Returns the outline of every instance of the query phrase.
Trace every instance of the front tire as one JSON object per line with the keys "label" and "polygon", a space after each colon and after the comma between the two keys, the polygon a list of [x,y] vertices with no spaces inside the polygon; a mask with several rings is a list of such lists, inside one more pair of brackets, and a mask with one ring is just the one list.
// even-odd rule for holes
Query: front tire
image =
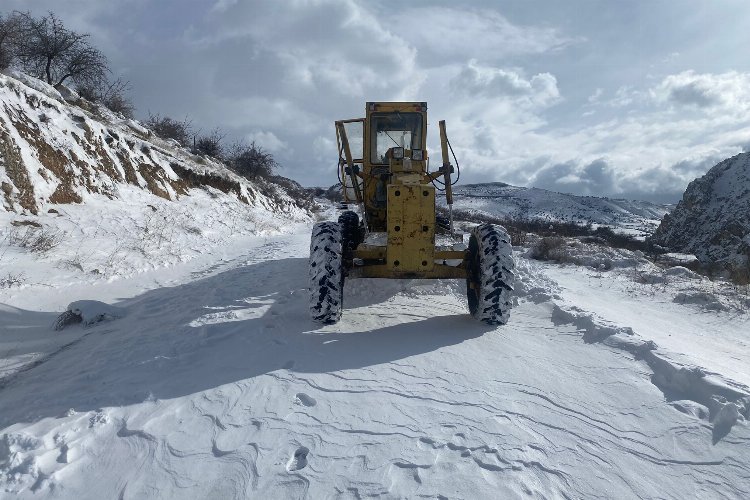
{"label": "front tire", "polygon": [[344,280],[342,235],[340,223],[332,222],[321,222],[314,225],[311,238],[309,266],[310,313],[313,320],[326,324],[336,323],[341,317],[343,306],[343,290]]}
{"label": "front tire", "polygon": [[472,315],[477,319],[489,324],[507,324],[512,306],[511,296],[513,289],[515,263],[513,259],[511,239],[503,227],[490,224],[481,224],[473,229],[470,237],[467,261],[467,294],[469,309]]}

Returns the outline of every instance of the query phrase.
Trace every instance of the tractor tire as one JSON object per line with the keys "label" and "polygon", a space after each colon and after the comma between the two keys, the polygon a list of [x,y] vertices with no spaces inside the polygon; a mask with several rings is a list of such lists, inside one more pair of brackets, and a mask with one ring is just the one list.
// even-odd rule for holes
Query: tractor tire
{"label": "tractor tire", "polygon": [[342,243],[345,253],[349,253],[357,247],[362,240],[360,230],[359,221],[359,217],[356,212],[350,211],[345,211],[338,217],[338,222],[341,227],[342,237]]}
{"label": "tractor tire", "polygon": [[467,294],[469,309],[471,313],[475,318],[488,324],[507,324],[512,306],[511,295],[513,288],[515,263],[513,259],[511,239],[503,227],[490,224],[481,224],[472,230],[470,237],[467,259]]}
{"label": "tractor tire", "polygon": [[310,312],[313,320],[326,324],[336,323],[341,317],[343,305],[343,292],[344,280],[342,234],[340,223],[334,222],[321,222],[314,225],[311,238],[309,265]]}

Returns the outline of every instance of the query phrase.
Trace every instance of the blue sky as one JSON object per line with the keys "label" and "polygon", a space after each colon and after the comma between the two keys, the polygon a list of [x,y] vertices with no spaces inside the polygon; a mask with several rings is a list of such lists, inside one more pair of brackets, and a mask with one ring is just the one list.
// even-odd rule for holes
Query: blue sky
{"label": "blue sky", "polygon": [[670,202],[678,200],[688,183],[720,160],[750,148],[750,10],[743,0],[543,1],[484,1],[228,0],[201,1],[193,0],[4,0],[2,10],[23,9],[39,15],[51,9],[72,28],[92,33],[94,43],[108,55],[116,74],[132,82],[131,95],[141,117],[151,112],[181,118],[187,116],[206,131],[220,126],[233,139],[254,140],[273,153],[284,168],[279,172],[309,186],[335,184],[336,149],[333,120],[361,116],[367,100],[416,100],[429,102],[431,153],[438,162],[437,121],[443,118],[462,167],[462,182],[500,181],[586,195],[602,195]]}

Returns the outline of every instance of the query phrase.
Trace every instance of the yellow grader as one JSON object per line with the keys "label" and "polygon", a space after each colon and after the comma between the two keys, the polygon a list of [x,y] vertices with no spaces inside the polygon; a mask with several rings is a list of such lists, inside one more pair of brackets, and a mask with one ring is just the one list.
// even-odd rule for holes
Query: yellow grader
{"label": "yellow grader", "polygon": [[[508,321],[513,287],[514,267],[510,237],[503,227],[490,224],[481,224],[471,229],[466,246],[464,236],[454,232],[452,213],[452,191],[454,167],[449,160],[449,144],[444,120],[439,122],[442,165],[431,173],[426,145],[427,105],[423,102],[367,102],[365,118],[335,121],[339,156],[338,173],[343,195],[342,208],[346,209],[336,221],[317,222],[312,230],[309,266],[311,317],[325,324],[335,323],[342,317],[344,280],[358,278],[462,279],[466,281],[469,310],[474,317],[489,324],[504,324]],[[448,218],[436,214],[436,189],[445,193]],[[442,236],[443,244],[436,244],[436,235]],[[358,211],[348,209],[354,204]]]}

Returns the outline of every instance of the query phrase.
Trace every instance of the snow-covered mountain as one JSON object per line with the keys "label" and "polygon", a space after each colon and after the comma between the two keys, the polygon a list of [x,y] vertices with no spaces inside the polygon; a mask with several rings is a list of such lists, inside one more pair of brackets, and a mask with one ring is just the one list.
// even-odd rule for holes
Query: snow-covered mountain
{"label": "snow-covered mountain", "polygon": [[527,220],[603,225],[618,230],[641,236],[651,234],[658,225],[662,217],[670,210],[672,206],[655,204],[649,202],[588,196],[579,196],[549,191],[543,189],[518,187],[500,183],[458,185],[454,187],[454,209],[505,218]]}
{"label": "snow-covered mountain", "polygon": [[676,251],[692,253],[705,263],[722,262],[732,265],[747,265],[750,254],[750,153],[742,153],[725,160],[712,167],[705,175],[691,182],[674,211],[665,217],[653,236],[653,241]]}

